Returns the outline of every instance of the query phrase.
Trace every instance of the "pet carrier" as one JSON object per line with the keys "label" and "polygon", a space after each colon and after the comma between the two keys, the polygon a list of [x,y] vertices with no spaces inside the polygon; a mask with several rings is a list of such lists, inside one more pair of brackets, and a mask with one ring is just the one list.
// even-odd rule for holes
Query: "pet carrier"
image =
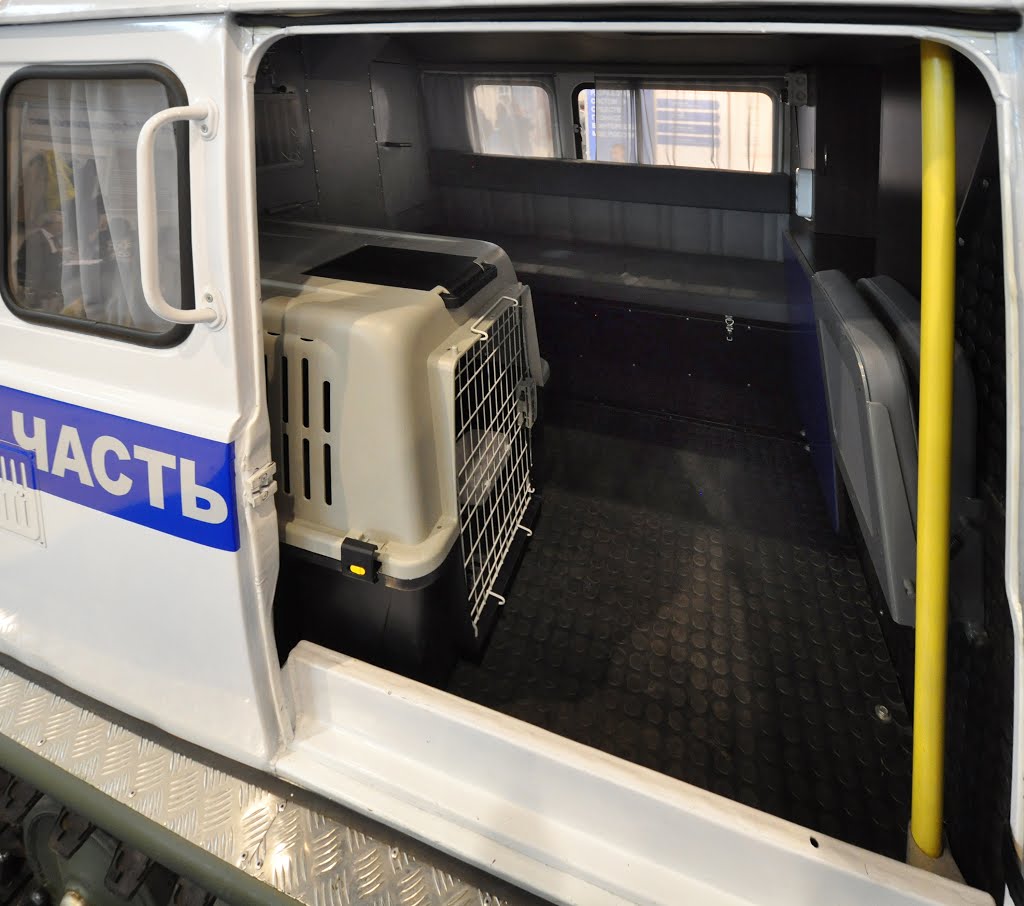
{"label": "pet carrier", "polygon": [[458,647],[468,654],[479,650],[496,615],[517,549],[527,537],[533,493],[530,446],[540,368],[529,290],[517,281],[507,255],[490,243],[298,224],[277,224],[263,231],[264,248],[272,247],[278,259],[264,283],[265,356],[287,581],[290,597],[283,631],[408,672],[427,675],[445,671]]}

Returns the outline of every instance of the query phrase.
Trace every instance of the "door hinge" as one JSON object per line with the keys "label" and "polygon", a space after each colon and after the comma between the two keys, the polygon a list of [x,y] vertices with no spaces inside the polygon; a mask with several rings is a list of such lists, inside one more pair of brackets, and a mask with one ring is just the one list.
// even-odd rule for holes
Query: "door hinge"
{"label": "door hinge", "polygon": [[256,507],[276,493],[277,485],[275,479],[277,464],[271,461],[251,474],[248,478],[245,490],[245,502],[252,507]]}
{"label": "door hinge", "polygon": [[794,71],[785,74],[786,94],[786,103],[794,107],[808,106],[811,102],[810,93],[810,87],[807,72]]}

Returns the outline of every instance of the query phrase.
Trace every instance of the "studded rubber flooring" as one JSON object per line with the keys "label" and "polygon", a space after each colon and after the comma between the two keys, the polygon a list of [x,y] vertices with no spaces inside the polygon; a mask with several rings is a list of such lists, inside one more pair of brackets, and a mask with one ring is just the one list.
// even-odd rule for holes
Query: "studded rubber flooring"
{"label": "studded rubber flooring", "polygon": [[719,428],[576,407],[545,428],[542,514],[482,663],[460,665],[449,688],[457,694],[623,758],[868,849],[902,859],[909,808],[910,724],[853,545],[832,533],[807,452],[797,443]]}

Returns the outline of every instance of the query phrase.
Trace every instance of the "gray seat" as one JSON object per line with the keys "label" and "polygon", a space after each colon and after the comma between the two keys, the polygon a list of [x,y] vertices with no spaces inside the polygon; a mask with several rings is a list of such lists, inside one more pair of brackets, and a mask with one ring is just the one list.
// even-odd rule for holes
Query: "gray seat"
{"label": "gray seat", "polygon": [[537,293],[578,296],[652,307],[668,311],[703,313],[755,320],[786,323],[789,315],[783,263],[717,255],[697,254],[594,243],[518,236],[488,235],[488,239],[503,248],[512,259],[518,276]]}
{"label": "gray seat", "polygon": [[[950,596],[953,615],[962,622],[981,628],[984,619],[982,577],[983,555],[982,537],[979,530],[982,504],[976,497],[977,402],[973,374],[963,348],[954,344],[953,379],[951,473],[951,539]],[[880,276],[859,281],[858,287],[895,341],[910,378],[916,425],[916,406],[920,387],[921,350],[920,302],[901,285],[890,277]],[[912,505],[915,527],[917,497],[915,484]]]}
{"label": "gray seat", "polygon": [[[869,554],[895,622],[913,626],[915,614],[917,472],[916,402],[920,369],[920,306],[916,300],[891,278],[877,277],[854,286],[840,271],[825,271],[814,276],[814,298],[833,440],[838,464]],[[954,377],[954,445],[952,487],[953,559],[951,569],[951,594],[954,611],[963,620],[974,621],[981,603],[980,574],[980,543],[975,526],[978,505],[974,498],[975,401],[972,376],[962,351],[957,349]]]}
{"label": "gray seat", "polygon": [[[921,356],[920,302],[895,280],[885,275],[861,280],[856,284],[895,341],[911,381],[915,413],[920,378]],[[965,354],[957,343],[954,348],[953,411],[955,430],[953,436],[952,457],[951,492],[953,501],[975,497],[976,455],[976,401],[973,375]],[[916,522],[916,496],[914,506]]]}

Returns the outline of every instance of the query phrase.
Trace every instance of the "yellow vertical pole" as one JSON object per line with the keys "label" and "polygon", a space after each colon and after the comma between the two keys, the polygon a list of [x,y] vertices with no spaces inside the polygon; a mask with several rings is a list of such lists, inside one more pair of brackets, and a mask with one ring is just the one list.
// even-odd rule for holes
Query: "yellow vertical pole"
{"label": "yellow vertical pole", "polygon": [[922,168],[921,341],[917,531],[915,663],[911,832],[914,842],[926,855],[936,859],[943,850],[943,794],[948,603],[950,484],[954,334],[955,224],[955,141],[954,82],[951,52],[946,46],[926,41],[921,43]]}

